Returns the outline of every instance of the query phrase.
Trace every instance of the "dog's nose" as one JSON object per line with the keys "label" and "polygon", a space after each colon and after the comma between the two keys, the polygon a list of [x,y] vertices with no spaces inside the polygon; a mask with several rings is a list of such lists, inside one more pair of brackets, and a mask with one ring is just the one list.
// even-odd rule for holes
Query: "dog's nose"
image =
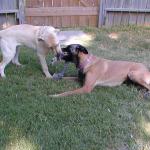
{"label": "dog's nose", "polygon": [[63,58],[64,54],[62,53],[57,53],[56,58],[57,56],[57,60],[61,60]]}

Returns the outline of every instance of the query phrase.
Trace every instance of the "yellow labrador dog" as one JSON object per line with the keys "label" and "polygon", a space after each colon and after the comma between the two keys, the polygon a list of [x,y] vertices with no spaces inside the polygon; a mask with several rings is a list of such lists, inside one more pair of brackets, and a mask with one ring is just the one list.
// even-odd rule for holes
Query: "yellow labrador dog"
{"label": "yellow labrador dog", "polygon": [[49,73],[47,64],[45,58],[49,51],[53,51],[56,54],[61,54],[61,49],[59,43],[59,41],[57,35],[58,30],[51,26],[36,26],[24,24],[20,25],[16,25],[0,31],[0,46],[2,53],[3,58],[1,63],[0,64],[0,73],[1,77],[5,77],[5,75],[4,70],[7,64],[11,61],[15,64],[17,65],[21,65],[18,60],[19,50],[18,46],[22,45],[35,49],[39,58],[40,62],[42,66],[42,69],[47,78],[52,78],[51,74]]}
{"label": "yellow labrador dog", "polygon": [[[84,83],[83,87],[69,91],[59,94],[51,95],[51,97],[61,97],[76,94],[90,93],[96,85],[97,86],[109,86],[111,87],[120,85],[126,80],[129,78],[131,81],[135,82],[144,87],[150,91],[150,73],[147,67],[140,63],[125,61],[115,61],[102,58],[89,54],[85,47],[81,45],[77,44],[72,44],[62,49],[64,54],[64,55],[61,56],[61,59],[66,61],[67,62],[73,62],[79,70],[79,73],[85,76]],[[72,79],[70,80],[79,79],[76,77],[64,77],[64,79]]]}

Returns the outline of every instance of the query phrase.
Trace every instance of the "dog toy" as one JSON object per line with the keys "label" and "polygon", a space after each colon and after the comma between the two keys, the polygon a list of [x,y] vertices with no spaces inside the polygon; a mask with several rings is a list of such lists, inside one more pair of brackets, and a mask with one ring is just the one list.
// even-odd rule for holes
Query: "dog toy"
{"label": "dog toy", "polygon": [[[54,73],[53,76],[54,81],[55,80],[59,80],[63,78],[66,71],[68,67],[68,63],[66,63],[65,62],[64,67],[62,71],[58,73]],[[52,60],[51,62],[50,60],[50,64],[53,65],[57,62],[58,62],[58,58],[56,57],[55,56]]]}
{"label": "dog toy", "polygon": [[59,80],[63,78],[66,71],[68,67],[68,63],[65,63],[64,66],[63,70],[59,73],[54,73],[53,76],[54,81],[55,80]]}

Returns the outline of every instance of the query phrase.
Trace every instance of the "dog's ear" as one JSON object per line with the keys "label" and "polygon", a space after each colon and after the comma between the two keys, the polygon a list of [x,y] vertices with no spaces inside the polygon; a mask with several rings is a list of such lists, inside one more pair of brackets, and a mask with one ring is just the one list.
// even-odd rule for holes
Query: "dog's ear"
{"label": "dog's ear", "polygon": [[82,45],[78,45],[77,48],[79,52],[83,52],[84,54],[88,54],[88,53],[87,49],[83,46]]}

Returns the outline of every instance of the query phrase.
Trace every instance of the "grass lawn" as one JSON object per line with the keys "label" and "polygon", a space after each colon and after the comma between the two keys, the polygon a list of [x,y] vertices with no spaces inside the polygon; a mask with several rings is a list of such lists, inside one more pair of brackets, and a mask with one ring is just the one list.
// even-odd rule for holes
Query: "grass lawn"
{"label": "grass lawn", "polygon": [[[45,78],[41,71],[41,67],[38,61],[36,54],[28,48],[22,48],[20,55],[20,60],[24,67],[19,68],[11,64],[6,69],[6,79],[0,79],[0,150],[82,150],[150,150],[150,99],[144,100],[138,86],[124,84],[120,86],[112,88],[106,87],[98,87],[90,94],[81,95],[62,98],[50,98],[49,95],[69,90],[80,86],[80,84],[75,82],[60,80],[62,81],[54,81]],[[101,28],[84,28],[83,30],[93,36],[92,41],[86,43],[88,50],[94,54],[105,58],[117,60],[117,59],[134,61],[138,62],[142,62],[150,68],[150,28],[147,28],[130,26],[128,27],[121,27],[109,29]],[[64,64],[60,64],[53,66],[49,65],[49,70],[52,72],[59,72]],[[70,64],[70,67],[66,75],[72,75],[77,73],[73,64]],[[49,55],[48,60],[52,59],[52,55]]]}

